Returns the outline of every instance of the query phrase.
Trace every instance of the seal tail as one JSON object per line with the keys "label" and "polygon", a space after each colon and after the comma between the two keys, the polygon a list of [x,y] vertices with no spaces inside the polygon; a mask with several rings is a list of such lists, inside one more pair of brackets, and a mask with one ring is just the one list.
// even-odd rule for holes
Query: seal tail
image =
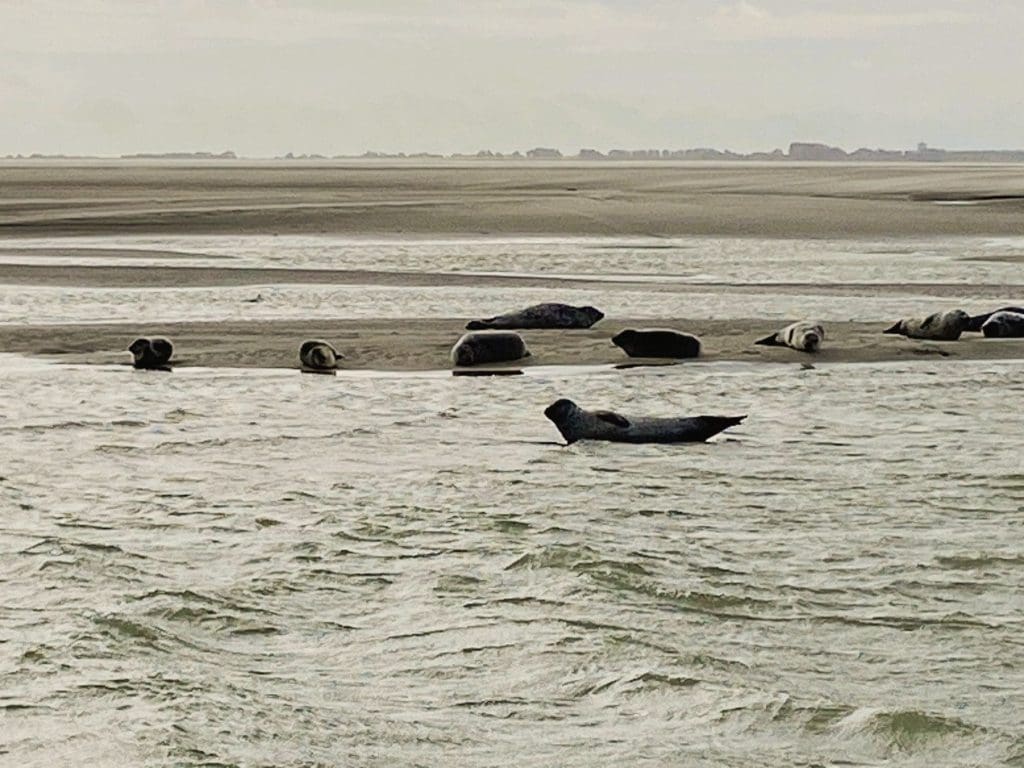
{"label": "seal tail", "polygon": [[785,346],[777,339],[777,332],[754,342],[755,345],[776,346]]}
{"label": "seal tail", "polygon": [[699,416],[698,440],[703,442],[729,428],[740,424],[748,415],[742,415],[740,416]]}
{"label": "seal tail", "polygon": [[484,330],[490,328],[490,327],[486,322],[478,320],[474,320],[467,323],[465,327],[466,330]]}
{"label": "seal tail", "polygon": [[901,334],[901,322],[897,322],[892,326],[887,329],[882,331],[883,334]]}

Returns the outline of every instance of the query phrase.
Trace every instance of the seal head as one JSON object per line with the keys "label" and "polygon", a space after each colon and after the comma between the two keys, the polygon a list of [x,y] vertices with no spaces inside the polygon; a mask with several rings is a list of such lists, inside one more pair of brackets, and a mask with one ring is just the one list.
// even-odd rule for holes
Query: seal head
{"label": "seal head", "polygon": [[163,337],[157,337],[151,338],[141,337],[136,339],[129,345],[128,350],[133,355],[133,366],[137,369],[162,370],[168,370],[168,364],[173,352],[173,345],[169,340]]}
{"label": "seal head", "polygon": [[333,371],[337,368],[338,360],[344,358],[331,344],[322,340],[307,340],[300,346],[299,355],[302,366],[310,371],[323,372]]}

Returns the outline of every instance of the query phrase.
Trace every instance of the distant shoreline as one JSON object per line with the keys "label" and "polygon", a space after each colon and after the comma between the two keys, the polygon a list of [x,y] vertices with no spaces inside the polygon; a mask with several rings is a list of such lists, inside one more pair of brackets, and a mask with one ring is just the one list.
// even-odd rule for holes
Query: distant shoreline
{"label": "distant shoreline", "polygon": [[813,142],[792,142],[786,152],[780,149],[742,153],[711,148],[665,149],[610,149],[606,151],[585,148],[568,155],[555,148],[537,147],[526,151],[498,152],[483,150],[473,153],[390,152],[368,151],[358,155],[330,155],[307,153],[264,157],[239,155],[230,150],[217,153],[204,151],[192,152],[185,151],[129,153],[116,155],[10,154],[0,157],[0,161],[129,161],[194,162],[300,162],[304,163],[366,161],[388,161],[416,163],[453,161],[462,162],[571,162],[594,163],[653,162],[694,163],[718,162],[797,163],[807,162],[846,163],[960,163],[1011,164],[1024,163],[1024,149],[986,149],[952,150],[929,147],[923,143],[913,150],[897,150],[860,148],[850,152],[839,147]]}

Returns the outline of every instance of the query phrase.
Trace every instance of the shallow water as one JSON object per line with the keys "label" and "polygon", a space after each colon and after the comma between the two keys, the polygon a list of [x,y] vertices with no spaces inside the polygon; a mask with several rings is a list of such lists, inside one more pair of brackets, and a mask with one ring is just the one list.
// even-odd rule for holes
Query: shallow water
{"label": "shallow water", "polygon": [[[0,261],[62,264],[207,266],[220,268],[249,267],[447,272],[456,271],[580,276],[593,275],[644,275],[681,282],[927,283],[931,282],[988,283],[1021,283],[1019,267],[1011,263],[983,260],[1024,254],[1024,238],[905,238],[872,240],[826,239],[804,240],[698,237],[580,237],[379,239],[330,236],[126,236],[104,237],[21,238],[5,241],[0,249]],[[162,253],[189,255],[168,262]],[[111,258],[108,248],[131,253]],[[77,251],[62,256],[60,250]]]}
{"label": "shallow water", "polygon": [[[58,264],[207,266],[217,268],[280,267],[587,277],[599,281],[634,279],[651,283],[650,291],[596,282],[590,288],[412,287],[277,284],[195,288],[101,288],[0,285],[0,323],[138,322],[318,318],[475,317],[497,314],[530,303],[555,300],[599,306],[607,315],[640,319],[664,317],[710,318],[755,317],[778,319],[812,317],[825,321],[883,321],[960,306],[973,312],[1020,301],[1024,283],[1019,263],[973,260],[1024,252],[1024,240],[961,238],[877,241],[704,238],[547,238],[434,240],[381,240],[327,237],[218,236],[28,239],[6,242],[0,249],[0,262]],[[848,282],[906,284],[906,290],[868,297],[860,290],[837,296],[816,289]],[[712,292],[699,286],[711,282],[768,285],[754,292],[728,289]],[[971,284],[1009,285],[1006,296],[978,295]],[[929,283],[963,285],[958,297],[937,296]],[[771,290],[770,283],[806,284],[806,290]],[[195,257],[167,260],[156,253],[193,253]],[[131,252],[130,256],[110,257],[109,248]]]}
{"label": "shallow water", "polygon": [[[1024,491],[1019,419],[992,405],[1022,401],[1024,364],[1016,362],[793,366],[710,364],[624,371],[537,368],[513,378],[454,378],[445,373],[306,376],[294,372],[185,369],[166,374],[5,358],[0,366],[3,524],[0,536],[0,761],[7,764],[172,765],[808,765],[812,764],[989,765],[1024,762],[1022,618]],[[703,446],[561,445],[541,409],[559,396],[636,413],[749,413],[747,422]]]}
{"label": "shallow water", "polygon": [[[925,361],[816,367],[699,363],[667,368],[528,368],[523,377],[455,378],[446,371],[305,376],[293,371],[182,368],[171,373],[133,371],[125,366],[71,366],[0,355],[0,765],[565,765],[1023,765],[1024,475],[1016,404],[1024,393],[1024,362]],[[1024,243],[1012,240],[778,241],[721,239],[372,241],[323,238],[132,238],[6,241],[5,248],[142,248],[198,254],[172,264],[614,275],[662,273],[677,282],[936,282],[1022,285],[1019,265],[962,258],[1018,253]],[[280,285],[187,289],[97,289],[0,286],[0,322],[161,321],[226,318],[476,316],[551,298],[598,305],[612,316],[887,318],[949,305],[921,284],[901,295],[861,296],[636,291],[599,283],[589,290]],[[748,413],[747,421],[703,446],[561,445],[541,410],[557,397],[638,414]],[[59,256],[0,250],[0,260],[61,263]],[[91,263],[163,263],[160,258],[107,256]]]}

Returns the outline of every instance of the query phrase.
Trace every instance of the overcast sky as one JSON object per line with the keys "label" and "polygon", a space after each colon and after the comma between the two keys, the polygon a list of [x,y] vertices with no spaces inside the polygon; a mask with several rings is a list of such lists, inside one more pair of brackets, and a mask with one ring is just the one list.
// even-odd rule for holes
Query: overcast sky
{"label": "overcast sky", "polygon": [[231,149],[255,157],[295,152],[350,154],[366,151],[508,151],[542,145],[573,152],[579,149],[715,147],[746,151],[786,147],[791,140],[820,141],[845,147],[907,148],[919,141],[950,148],[1024,148],[1024,1],[1003,0],[507,0],[0,0],[0,153],[52,152],[110,154],[151,151]]}

